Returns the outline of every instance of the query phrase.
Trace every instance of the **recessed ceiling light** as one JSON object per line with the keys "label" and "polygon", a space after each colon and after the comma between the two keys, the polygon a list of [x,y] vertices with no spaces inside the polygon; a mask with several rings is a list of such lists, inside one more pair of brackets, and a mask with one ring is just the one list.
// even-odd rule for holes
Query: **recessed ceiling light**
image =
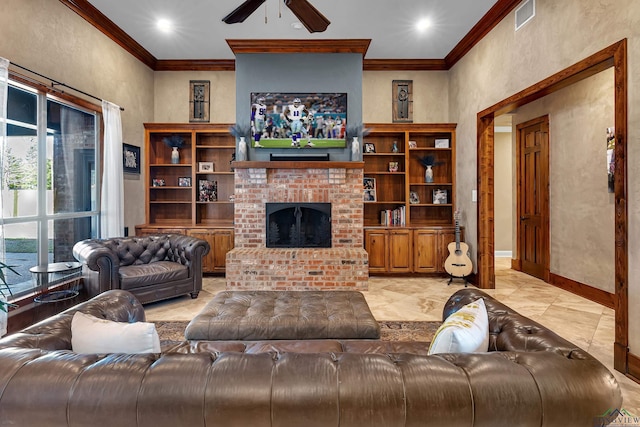
{"label": "recessed ceiling light", "polygon": [[293,22],[291,25],[292,28],[298,30],[302,30],[300,29],[304,28],[302,23],[298,22]]}
{"label": "recessed ceiling light", "polygon": [[172,31],[173,27],[173,26],[172,22],[166,19],[159,19],[156,24],[157,28],[163,32],[167,33]]}
{"label": "recessed ceiling light", "polygon": [[426,18],[423,18],[418,21],[416,25],[416,29],[420,32],[424,32],[425,31],[431,26],[431,22],[430,19]]}

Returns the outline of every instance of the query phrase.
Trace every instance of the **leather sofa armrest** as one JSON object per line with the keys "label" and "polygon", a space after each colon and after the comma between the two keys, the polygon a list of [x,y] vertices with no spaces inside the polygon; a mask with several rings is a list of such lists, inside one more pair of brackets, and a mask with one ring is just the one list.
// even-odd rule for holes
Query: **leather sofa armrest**
{"label": "leather sofa armrest", "polygon": [[105,268],[118,269],[120,264],[120,261],[116,253],[115,253],[98,240],[92,239],[88,239],[76,243],[73,248],[73,254],[76,259],[85,265],[90,269],[95,271],[99,271]]}
{"label": "leather sofa armrest", "polygon": [[8,336],[0,340],[0,349],[12,347],[40,349],[50,351],[71,349],[71,322],[74,314],[79,311],[99,318],[119,322],[133,323],[146,320],[143,306],[131,292],[121,290],[109,290],[93,298],[70,308],[56,315],[43,320],[16,333]]}
{"label": "leather sofa armrest", "polygon": [[73,248],[73,255],[83,266],[83,280],[85,288],[89,297],[93,297],[111,289],[119,289],[121,285],[119,272],[120,264],[120,260],[117,254],[97,239],[88,239],[76,243]]}
{"label": "leather sofa armrest", "polygon": [[175,234],[170,236],[169,240],[171,249],[169,261],[179,262],[188,266],[196,260],[200,260],[209,252],[210,248],[209,243],[206,241],[192,236]]}

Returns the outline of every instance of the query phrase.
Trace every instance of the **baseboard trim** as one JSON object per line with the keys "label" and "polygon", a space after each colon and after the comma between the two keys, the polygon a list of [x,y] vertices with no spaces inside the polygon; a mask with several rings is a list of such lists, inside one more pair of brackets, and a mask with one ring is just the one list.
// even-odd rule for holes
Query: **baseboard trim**
{"label": "baseboard trim", "polygon": [[627,354],[628,358],[628,372],[626,376],[638,383],[640,383],[640,356],[637,356],[630,352]]}
{"label": "baseboard trim", "polygon": [[575,294],[605,306],[611,309],[615,309],[615,294],[607,292],[585,284],[551,273],[549,275],[549,283],[559,288]]}

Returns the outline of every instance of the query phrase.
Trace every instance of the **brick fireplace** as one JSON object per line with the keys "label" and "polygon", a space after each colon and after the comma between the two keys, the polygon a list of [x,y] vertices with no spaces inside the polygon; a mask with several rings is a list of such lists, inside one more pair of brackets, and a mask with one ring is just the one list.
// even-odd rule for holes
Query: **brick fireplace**
{"label": "brick fireplace", "polygon": [[[366,290],[368,285],[368,257],[363,245],[363,164],[359,162],[336,162],[316,161],[306,162],[273,161],[269,162],[235,162],[235,213],[234,217],[235,247],[227,254],[226,265],[227,289],[234,290],[347,290]],[[331,203],[331,248],[266,248],[266,203]]]}

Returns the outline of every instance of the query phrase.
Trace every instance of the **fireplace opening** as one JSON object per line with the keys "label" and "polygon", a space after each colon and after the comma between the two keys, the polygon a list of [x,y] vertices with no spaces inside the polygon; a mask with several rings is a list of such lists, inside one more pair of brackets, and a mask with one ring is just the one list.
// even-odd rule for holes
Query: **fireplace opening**
{"label": "fireplace opening", "polygon": [[331,203],[266,203],[266,247],[271,248],[331,248]]}

